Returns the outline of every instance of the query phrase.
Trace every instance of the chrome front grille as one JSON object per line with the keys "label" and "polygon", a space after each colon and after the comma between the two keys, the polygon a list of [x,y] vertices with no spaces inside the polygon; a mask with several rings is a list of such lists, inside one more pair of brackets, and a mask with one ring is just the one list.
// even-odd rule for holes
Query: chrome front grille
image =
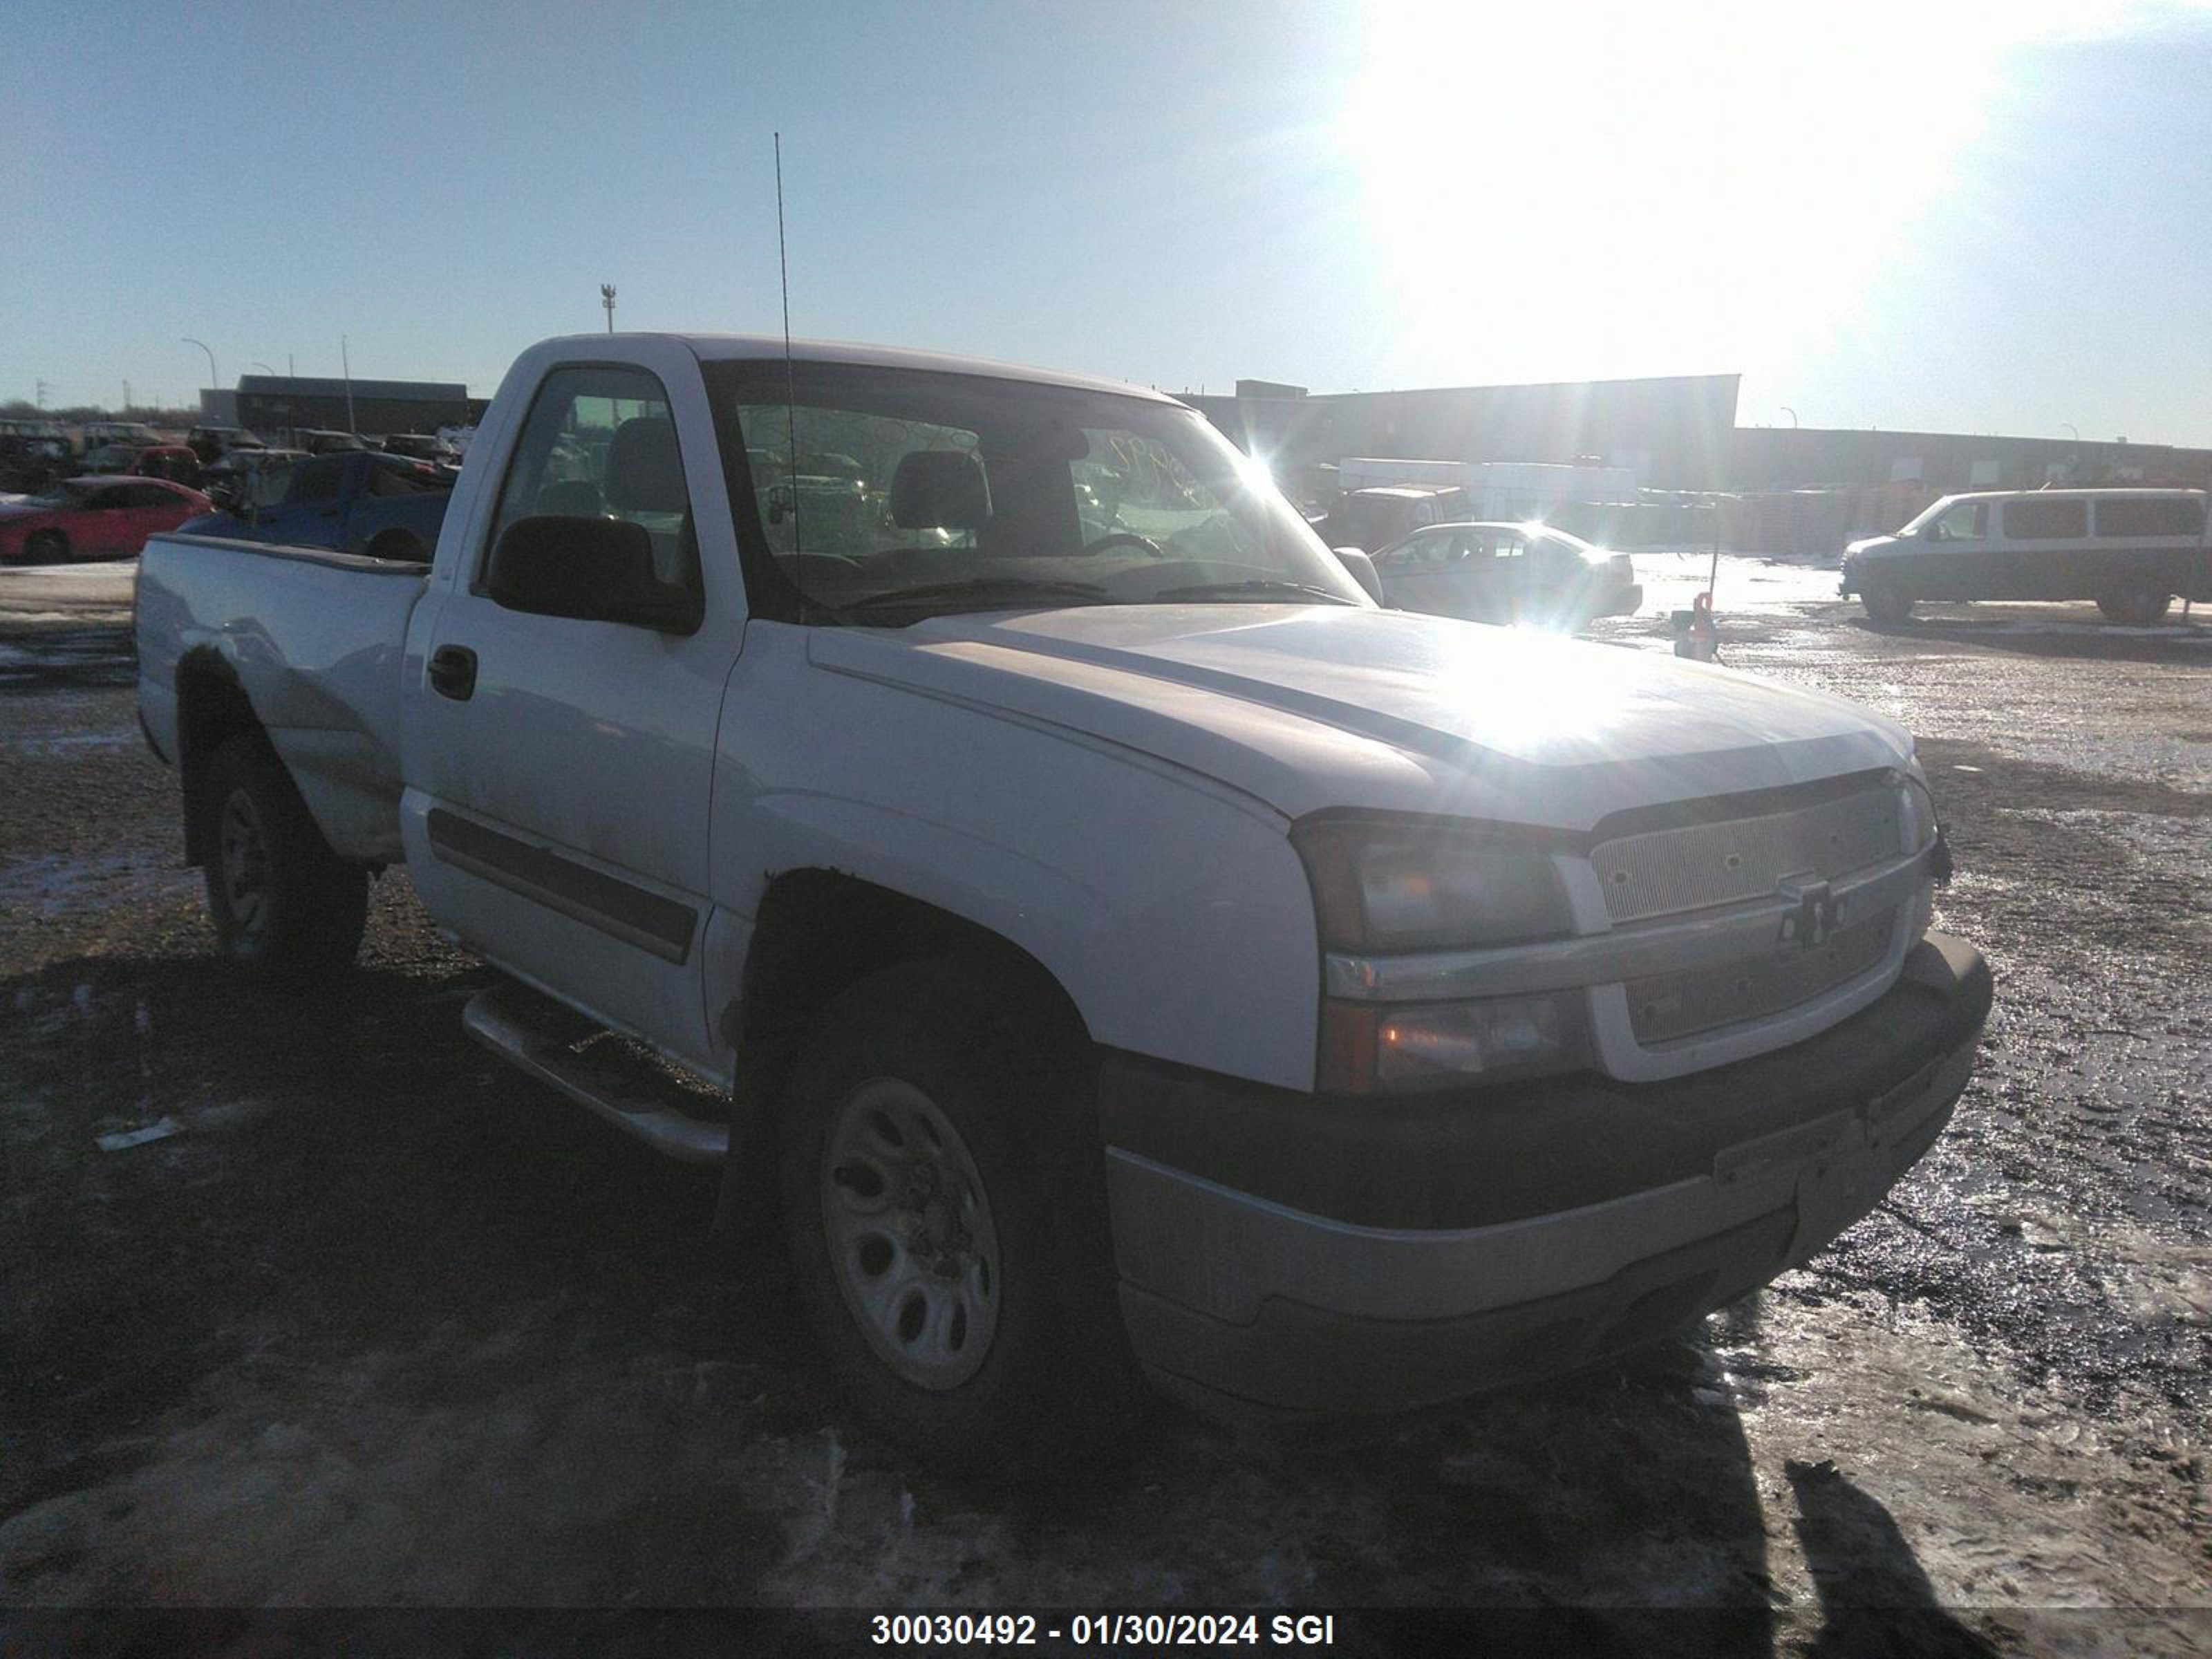
{"label": "chrome front grille", "polygon": [[[1774,1050],[1807,1037],[1875,997],[1929,923],[1931,849],[1908,850],[1903,781],[1864,775],[1819,799],[1811,789],[1769,810],[1619,834],[1596,844],[1583,864],[1561,857],[1581,925],[1572,934],[1539,941],[1376,956],[1332,950],[1324,961],[1328,997],[1387,1005],[1584,992],[1595,1060],[1607,1074],[1627,1081],[1656,1080]],[[1724,797],[1698,810],[1726,811]]]}
{"label": "chrome front grille", "polygon": [[1705,969],[1658,975],[1626,982],[1632,1031],[1638,1042],[1650,1045],[1780,1014],[1866,973],[1882,962],[1891,945],[1897,913],[1889,911],[1840,929],[1824,945]]}
{"label": "chrome front grille", "polygon": [[1763,815],[1643,832],[1602,842],[1590,854],[1609,917],[1614,926],[1771,896],[1785,878],[1808,875],[1831,881],[1900,854],[1902,801],[1896,788],[1878,784],[1841,798]]}

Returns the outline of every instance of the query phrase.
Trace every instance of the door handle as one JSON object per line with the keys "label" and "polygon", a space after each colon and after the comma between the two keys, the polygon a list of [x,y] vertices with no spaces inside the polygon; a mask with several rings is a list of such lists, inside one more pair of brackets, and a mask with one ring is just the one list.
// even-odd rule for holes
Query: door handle
{"label": "door handle", "polygon": [[477,663],[476,653],[469,648],[453,645],[439,647],[429,659],[426,674],[432,689],[441,695],[457,701],[469,700],[475,688]]}

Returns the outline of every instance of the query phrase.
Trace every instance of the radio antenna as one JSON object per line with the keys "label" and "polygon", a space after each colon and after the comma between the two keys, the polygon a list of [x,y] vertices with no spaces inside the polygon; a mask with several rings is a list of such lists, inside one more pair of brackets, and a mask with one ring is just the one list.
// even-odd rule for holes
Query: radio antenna
{"label": "radio antenna", "polygon": [[801,526],[796,477],[795,374],[792,352],[783,187],[781,166],[781,131],[774,134],[780,272],[787,378],[787,476],[793,526],[793,550],[795,554],[802,550]]}

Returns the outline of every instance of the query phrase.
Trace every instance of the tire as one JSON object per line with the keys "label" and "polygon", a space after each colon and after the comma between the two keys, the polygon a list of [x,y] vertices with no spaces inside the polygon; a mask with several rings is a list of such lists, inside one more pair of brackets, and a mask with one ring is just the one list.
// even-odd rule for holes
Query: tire
{"label": "tire", "polygon": [[1047,1453],[1064,1469],[1073,1447],[1128,1444],[1109,1427],[1135,1395],[1107,1231],[1103,1159],[1088,1066],[1041,1043],[1022,1004],[950,960],[885,969],[834,998],[815,1020],[792,1069],[779,1125],[778,1182],[797,1292],[811,1327],[858,1413],[870,1426],[924,1460],[959,1474],[994,1474]]}
{"label": "tire", "polygon": [[1897,625],[1907,621],[1912,614],[1917,602],[1910,596],[1887,586],[1862,587],[1860,596],[1863,606],[1869,619],[1883,625]]}
{"label": "tire", "polygon": [[37,532],[27,538],[24,545],[24,552],[27,561],[33,563],[57,563],[67,561],[71,556],[71,547],[68,536],[61,531],[49,530]]}
{"label": "tire", "polygon": [[272,981],[298,983],[328,977],[353,961],[366,925],[367,870],[337,860],[315,824],[291,779],[264,736],[256,731],[233,736],[210,757],[197,794],[208,903],[222,954],[230,962]]}
{"label": "tire", "polygon": [[2142,580],[2125,582],[2096,599],[2099,608],[2108,620],[2118,624],[2138,627],[2152,627],[2164,617],[2172,605],[2172,594],[2159,590],[2154,583]]}

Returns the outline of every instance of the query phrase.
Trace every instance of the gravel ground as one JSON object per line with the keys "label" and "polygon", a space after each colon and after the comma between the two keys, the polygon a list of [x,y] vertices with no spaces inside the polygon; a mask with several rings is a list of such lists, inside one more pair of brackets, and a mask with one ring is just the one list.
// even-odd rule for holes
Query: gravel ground
{"label": "gravel ground", "polygon": [[[1729,1608],[1731,1651],[1863,1651],[1885,1610],[1912,1610],[1911,1650],[2186,1653],[2212,1650],[2204,1431],[2212,1343],[2212,620],[2124,631],[2075,606],[1949,607],[1882,631],[1832,598],[1832,572],[1730,557],[1721,570],[1724,659],[1737,668],[1852,695],[1918,732],[1960,867],[1939,921],[1985,948],[2000,982],[1981,1067],[1945,1138],[1881,1208],[1823,1255],[1648,1364],[1492,1397],[1362,1445],[1292,1446],[1232,1436],[1165,1411],[1115,1471],[988,1490],[918,1471],[849,1428],[800,1333],[774,1251],[709,1233],[713,1178],[658,1162],[466,1043],[456,1014],[486,971],[438,939],[401,874],[380,882],[361,971],[333,995],[276,999],[237,984],[211,962],[195,872],[181,869],[173,779],[139,742],[130,688],[128,568],[0,576],[0,1604],[51,1606],[1492,1607]],[[1687,603],[1703,556],[1640,557],[1652,605]],[[1624,648],[1667,648],[1650,610],[1596,630]],[[94,1137],[168,1120],[179,1133],[111,1153]]]}

